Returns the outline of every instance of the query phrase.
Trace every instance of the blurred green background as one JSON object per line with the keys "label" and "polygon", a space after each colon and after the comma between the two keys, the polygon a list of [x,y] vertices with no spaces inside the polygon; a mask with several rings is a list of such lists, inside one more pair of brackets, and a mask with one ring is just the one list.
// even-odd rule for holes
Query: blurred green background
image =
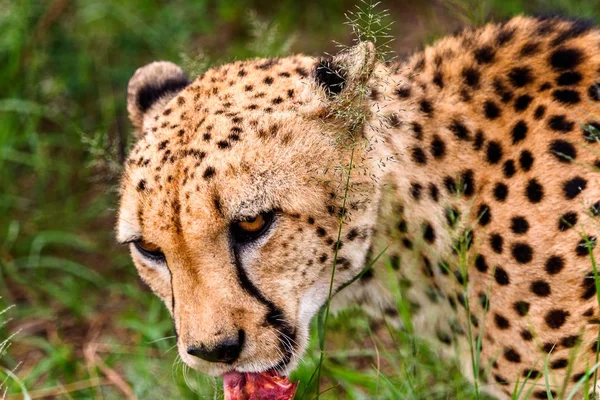
{"label": "blurred green background", "polygon": [[[156,59],[174,60],[193,76],[213,65],[237,59],[283,55],[298,52],[317,54],[336,51],[334,40],[348,45],[352,39],[343,14],[358,2],[343,0],[300,1],[223,0],[219,1],[147,0],[0,0],[0,312],[0,353],[0,398],[21,399],[25,388],[30,398],[99,398],[186,399],[222,397],[219,380],[206,378],[184,368],[176,358],[171,321],[161,303],[139,282],[126,249],[115,244],[113,234],[120,167],[132,142],[125,104],[127,82],[136,68]],[[472,387],[458,375],[456,364],[443,364],[420,340],[409,333],[374,324],[358,310],[350,310],[337,315],[331,322],[327,348],[331,350],[322,370],[324,398],[357,398],[472,399]],[[520,13],[553,13],[594,19],[600,15],[600,3],[595,0],[404,0],[386,1],[378,9],[389,9],[389,21],[394,21],[392,48],[401,56],[463,26],[501,19]],[[294,378],[301,381],[298,397],[315,397],[315,386],[305,387],[320,355],[315,342]]]}

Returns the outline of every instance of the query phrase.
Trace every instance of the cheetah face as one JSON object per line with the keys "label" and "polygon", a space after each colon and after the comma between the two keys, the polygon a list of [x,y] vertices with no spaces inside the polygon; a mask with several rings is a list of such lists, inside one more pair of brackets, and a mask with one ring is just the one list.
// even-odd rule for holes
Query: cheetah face
{"label": "cheetah face", "polygon": [[[122,182],[118,230],[119,241],[128,243],[139,275],[168,306],[176,330],[179,354],[185,363],[208,374],[219,375],[232,371],[257,373],[272,369],[288,374],[306,347],[310,319],[328,299],[335,248],[339,247],[333,291],[362,271],[376,212],[378,194],[372,182],[373,172],[366,164],[356,176],[345,206],[349,217],[338,245],[338,230],[343,201],[345,179],[339,166],[350,161],[350,149],[335,144],[335,138],[348,129],[341,124],[327,122],[327,105],[353,82],[350,67],[343,77],[330,77],[318,72],[324,61],[298,56],[285,59],[239,62],[208,71],[190,84],[179,67],[162,61],[139,69],[129,83],[129,113],[140,137],[128,160]],[[367,55],[370,47],[357,50],[327,61],[328,65],[357,63],[361,66],[375,64]],[[355,163],[366,158],[366,146],[358,146],[354,152]]]}

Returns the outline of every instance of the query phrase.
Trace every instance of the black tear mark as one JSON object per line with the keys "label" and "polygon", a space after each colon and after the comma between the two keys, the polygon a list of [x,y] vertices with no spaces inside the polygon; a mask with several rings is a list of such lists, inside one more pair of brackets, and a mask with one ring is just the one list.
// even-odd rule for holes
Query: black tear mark
{"label": "black tear mark", "polygon": [[281,361],[276,365],[275,369],[282,371],[292,358],[296,345],[296,329],[285,319],[285,315],[282,309],[281,309],[271,301],[265,297],[249,278],[241,263],[239,255],[240,250],[240,246],[232,241],[232,235],[230,235],[230,247],[232,250],[238,280],[243,290],[255,298],[267,308],[267,313],[265,317],[265,322],[272,327],[276,332],[280,346],[280,350],[283,355]]}

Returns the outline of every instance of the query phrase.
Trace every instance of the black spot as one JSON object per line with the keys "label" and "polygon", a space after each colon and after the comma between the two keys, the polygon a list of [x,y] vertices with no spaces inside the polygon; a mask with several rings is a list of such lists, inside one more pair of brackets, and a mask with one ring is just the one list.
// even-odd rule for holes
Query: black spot
{"label": "black spot", "polygon": [[573,227],[577,222],[578,218],[577,213],[573,212],[569,212],[564,214],[559,218],[558,225],[559,232],[560,231],[565,231]]}
{"label": "black spot", "polygon": [[503,167],[503,171],[504,175],[506,178],[510,178],[515,174],[516,170],[513,160],[508,160],[504,163]]}
{"label": "black spot", "polygon": [[467,85],[472,87],[476,87],[479,85],[480,77],[480,71],[472,67],[469,67],[464,69],[463,68],[462,75]]}
{"label": "black spot", "polygon": [[433,201],[437,202],[439,199],[439,190],[437,186],[435,184],[431,183],[429,186],[429,191],[430,197]]}
{"label": "black spot", "polygon": [[[533,339],[533,335],[532,335],[530,330],[528,329],[523,329],[520,333],[520,334],[524,341],[529,342],[531,342]],[[523,371],[523,375],[525,375],[525,372],[527,371]]]}
{"label": "black spot", "polygon": [[219,149],[225,149],[230,147],[231,146],[229,142],[225,140],[221,140],[216,143]]}
{"label": "black spot", "polygon": [[585,140],[589,142],[596,143],[600,142],[600,122],[598,122],[594,121],[587,124],[583,127],[583,136]]}
{"label": "black spot", "polygon": [[573,375],[571,380],[572,380],[573,383],[577,383],[581,380],[586,376],[586,373],[584,372],[580,373],[578,373]]}
{"label": "black spot", "polygon": [[488,162],[492,164],[496,164],[501,160],[503,153],[502,148],[499,142],[495,141],[489,141],[488,143],[486,155],[487,159]]}
{"label": "black spot", "polygon": [[489,63],[493,60],[495,55],[495,51],[492,46],[487,45],[485,45],[474,51],[474,55],[475,59],[478,63],[483,64]]}
{"label": "black spot", "polygon": [[492,248],[497,254],[501,254],[503,250],[503,239],[501,235],[497,234],[492,234],[490,237],[490,243]]}
{"label": "black spot", "polygon": [[437,332],[436,330],[436,336],[439,341],[445,344],[449,345],[452,343],[452,339],[450,335],[448,333],[444,332],[438,330]]}
{"label": "black spot", "polygon": [[527,150],[523,150],[520,155],[519,162],[520,166],[523,171],[529,171],[531,168],[533,164],[534,160],[533,156],[531,152]]}
{"label": "black spot", "polygon": [[579,344],[580,343],[580,339],[579,335],[570,335],[572,336],[567,336],[562,338],[560,342],[560,344],[566,348],[572,348]]}
{"label": "black spot", "polygon": [[176,93],[184,89],[189,83],[186,77],[179,77],[165,80],[159,83],[151,83],[141,88],[138,92],[136,98],[136,102],[141,112],[144,113],[149,109],[160,99],[169,93]]}
{"label": "black spot", "polygon": [[325,229],[319,226],[316,229],[317,236],[322,237],[326,236],[326,232]]}
{"label": "black spot", "polygon": [[516,123],[511,132],[512,139],[512,143],[515,144],[525,139],[528,129],[527,124],[522,120],[521,120]]}
{"label": "black spot", "polygon": [[512,348],[506,348],[504,351],[504,355],[505,359],[511,362],[516,363],[520,363],[521,361],[521,357],[519,353],[515,350]]}
{"label": "black spot", "polygon": [[440,271],[443,275],[447,275],[449,274],[449,270],[446,262],[442,260],[438,263],[438,267]]}
{"label": "black spot", "polygon": [[588,237],[580,240],[577,245],[576,250],[576,254],[581,257],[588,256],[589,256],[589,252],[595,248],[596,246],[596,238],[592,236]]}
{"label": "black spot", "polygon": [[[543,389],[545,390],[537,390],[533,392],[533,394],[534,398],[539,399],[548,399],[550,398],[548,393],[547,390]],[[552,396],[552,398],[555,398],[556,394],[556,391],[554,390],[550,390],[550,392]]]}
{"label": "black spot", "polygon": [[397,88],[395,92],[398,97],[402,99],[410,97],[411,93],[411,87],[409,86],[402,86],[404,87]]}
{"label": "black spot", "polygon": [[531,96],[527,95],[520,95],[515,101],[514,108],[516,112],[521,112],[527,109],[533,99]]}
{"label": "black spot", "polygon": [[498,95],[503,103],[508,103],[513,97],[513,93],[508,90],[502,82],[502,81],[497,78],[493,80],[493,83],[494,91],[496,95]]}
{"label": "black spot", "polygon": [[348,241],[352,241],[358,237],[359,236],[359,232],[356,228],[352,228],[348,233],[346,236],[346,237]]}
{"label": "black spot", "polygon": [[401,220],[398,225],[398,230],[402,233],[406,233],[408,230],[406,221],[402,220]]}
{"label": "black spot", "polygon": [[552,85],[548,82],[546,82],[541,85],[540,86],[538,90],[539,92],[543,92],[548,90],[552,88]]}
{"label": "black spot", "polygon": [[553,98],[557,101],[564,104],[576,104],[580,102],[580,96],[578,92],[573,90],[567,89],[560,89],[552,92]]}
{"label": "black spot", "polygon": [[497,183],[495,187],[493,192],[495,199],[501,202],[505,201],[506,198],[508,194],[508,186],[503,183]]}
{"label": "black spot", "polygon": [[515,31],[514,29],[510,29],[506,27],[502,27],[498,32],[497,36],[496,37],[496,43],[501,47],[510,41],[514,36]]}
{"label": "black spot", "polygon": [[555,255],[548,258],[545,264],[545,269],[548,274],[553,275],[554,275],[560,272],[564,267],[564,261],[562,257],[558,256]]}
{"label": "black spot", "polygon": [[485,258],[482,254],[477,254],[475,260],[475,265],[477,270],[484,273],[487,272],[488,268]]}
{"label": "black spot", "polygon": [[468,280],[469,279],[465,279],[465,277],[463,273],[459,270],[455,270],[454,273],[456,279],[459,284],[459,285],[463,286]]}
{"label": "black spot", "polygon": [[590,208],[589,212],[591,216],[596,217],[600,216],[600,201],[598,201],[590,206]]}
{"label": "black spot", "polygon": [[422,148],[418,147],[414,147],[411,152],[411,155],[412,159],[416,164],[423,165],[427,164],[427,160],[426,155]]}
{"label": "black spot", "polygon": [[483,292],[479,292],[478,297],[481,308],[487,311],[488,310],[490,305],[488,296]]}
{"label": "black spot", "polygon": [[515,67],[510,71],[508,75],[509,79],[513,86],[518,87],[522,87],[530,83],[534,80],[532,72],[529,67]]}
{"label": "black spot", "polygon": [[398,270],[400,269],[400,258],[398,255],[394,255],[390,257],[390,264],[393,270]]}
{"label": "black spot", "polygon": [[546,342],[548,343],[544,343],[541,348],[543,351],[549,354],[550,353],[554,350],[555,346],[555,344],[554,343]]}
{"label": "black spot", "polygon": [[418,201],[419,200],[421,199],[422,185],[418,183],[412,183],[411,186],[411,194],[414,199]]}
{"label": "black spot", "polygon": [[473,149],[477,151],[481,149],[482,148],[485,141],[485,138],[483,132],[480,130],[479,129],[476,133],[475,138],[473,145]]}
{"label": "black spot", "polygon": [[563,133],[567,133],[571,131],[574,127],[574,122],[567,120],[565,115],[553,115],[548,120],[548,127],[553,130],[559,132]]}
{"label": "black spot", "polygon": [[431,153],[432,154],[434,158],[440,158],[444,156],[445,155],[446,147],[444,141],[443,141],[436,135],[434,135],[433,141],[432,141],[430,149]]}
{"label": "black spot", "polygon": [[494,273],[494,277],[497,283],[503,286],[509,285],[510,281],[509,277],[507,273],[504,269],[500,267],[496,267]]}
{"label": "black spot", "polygon": [[578,37],[591,30],[594,26],[593,22],[584,20],[576,20],[572,21],[572,25],[566,30],[559,33],[549,44],[554,47],[562,44],[566,41],[570,39]]}
{"label": "black spot", "polygon": [[524,57],[533,55],[539,52],[540,43],[538,42],[527,42],[521,49],[519,53],[521,57]]}
{"label": "black spot", "polygon": [[484,204],[482,204],[479,208],[478,212],[477,213],[479,219],[478,220],[479,225],[484,226],[488,225],[490,223],[491,219],[491,211],[488,205]]}
{"label": "black spot", "polygon": [[529,263],[533,257],[533,249],[528,244],[524,243],[515,243],[512,247],[512,253],[513,257],[518,263],[523,264]]}
{"label": "black spot", "polygon": [[576,158],[576,150],[574,146],[569,142],[561,139],[558,139],[551,142],[550,147],[550,151],[560,162],[565,163],[569,163]]}
{"label": "black spot", "polygon": [[456,137],[460,140],[470,140],[470,133],[466,126],[461,122],[457,120],[453,120],[451,124],[448,128],[449,130],[453,132]]}
{"label": "black spot", "polygon": [[573,69],[579,65],[583,59],[583,55],[581,51],[577,49],[571,48],[567,48],[563,47],[555,50],[551,53],[550,58],[550,63],[555,70],[560,71],[564,70]]}
{"label": "black spot", "polygon": [[449,176],[446,176],[444,179],[444,185],[449,193],[451,194],[455,194],[459,191],[458,190],[455,179]]}
{"label": "black spot", "polygon": [[433,107],[430,101],[425,99],[421,99],[419,103],[420,111],[426,114],[430,117],[433,115]]}
{"label": "black spot", "polygon": [[[529,370],[523,370],[522,376],[525,378],[531,379],[535,379],[541,376],[541,375],[540,371],[533,369]],[[524,336],[522,333],[522,337],[526,340]],[[528,334],[531,335],[531,333]]]}
{"label": "black spot", "polygon": [[585,189],[587,185],[587,181],[583,178],[578,176],[567,181],[563,185],[563,190],[566,198],[570,200],[575,198],[581,191]]}
{"label": "black spot", "polygon": [[423,134],[422,125],[416,122],[412,122],[412,130],[414,131],[415,135],[415,136],[418,140],[422,140]]}
{"label": "black spot", "polygon": [[531,283],[530,288],[531,291],[538,296],[542,297],[546,297],[550,295],[551,291],[550,286],[547,282],[540,280],[538,280]]}
{"label": "black spot", "polygon": [[436,237],[435,232],[433,228],[430,223],[426,223],[423,227],[423,236],[426,242],[430,244],[434,242]]}
{"label": "black spot", "polygon": [[459,219],[460,215],[458,210],[454,208],[446,208],[445,211],[445,215],[447,223],[449,227],[454,228],[456,225]]}
{"label": "black spot", "polygon": [[596,278],[594,275],[594,271],[592,271],[583,278],[583,282],[581,284],[581,288],[583,289],[583,293],[581,294],[581,298],[585,300],[589,300],[596,295]]}
{"label": "black spot", "polygon": [[592,100],[596,101],[600,101],[600,82],[597,82],[593,84],[588,88],[588,95]]}
{"label": "black spot", "polygon": [[574,85],[578,83],[582,80],[582,76],[580,73],[572,71],[566,71],[568,72],[563,72],[556,80],[557,85],[562,86]]}
{"label": "black spot", "polygon": [[553,369],[559,369],[566,368],[566,367],[568,364],[568,360],[563,358],[552,361],[550,364],[550,368]]}
{"label": "black spot", "polygon": [[325,89],[328,96],[331,96],[340,94],[344,87],[346,82],[346,70],[339,66],[335,65],[332,58],[328,58],[322,59],[317,63],[315,70],[315,79],[318,84]]}
{"label": "black spot", "polygon": [[265,84],[270,85],[274,82],[274,79],[272,77],[268,76],[264,78],[263,81]]}
{"label": "black spot", "polygon": [[535,120],[539,120],[544,116],[545,112],[546,109],[544,105],[540,105],[535,109],[534,114],[534,118]]}
{"label": "black spot", "polygon": [[529,229],[529,224],[525,218],[526,217],[520,216],[516,216],[518,217],[513,217],[511,220],[511,230],[516,234],[522,234],[526,233]]}
{"label": "black spot", "polygon": [[465,196],[472,196],[475,190],[474,175],[472,170],[466,170],[461,173],[461,177],[460,181],[462,192]]}
{"label": "black spot", "polygon": [[440,88],[444,88],[443,75],[440,70],[434,72],[433,83]]}
{"label": "black spot", "polygon": [[308,73],[304,68],[299,67],[295,69],[295,72],[299,75],[304,78],[308,77],[309,74]]}
{"label": "black spot", "polygon": [[545,320],[547,325],[552,329],[558,329],[563,326],[570,314],[568,311],[560,309],[551,309],[545,316]]}
{"label": "black spot", "polygon": [[500,385],[505,386],[509,386],[510,384],[510,382],[505,378],[497,374],[494,374],[494,380]]}
{"label": "black spot", "polygon": [[204,172],[203,174],[203,178],[207,180],[211,178],[215,175],[216,172],[214,168],[212,167],[207,167]]}
{"label": "black spot", "polygon": [[499,314],[494,313],[494,321],[497,327],[500,329],[506,330],[507,329],[510,327],[510,322],[506,318]]}
{"label": "black spot", "polygon": [[146,180],[142,179],[138,182],[136,189],[140,192],[144,191],[146,188],[146,184],[147,184]]}
{"label": "black spot", "polygon": [[530,179],[527,185],[526,190],[526,196],[531,203],[539,203],[542,199],[544,195],[544,192],[543,188],[535,178],[534,179]]}
{"label": "black spot", "polygon": [[529,311],[530,305],[530,304],[524,301],[518,301],[513,304],[513,308],[517,313],[519,315],[523,317],[527,315]]}
{"label": "black spot", "polygon": [[402,241],[403,245],[408,249],[412,249],[413,248],[413,244],[412,243],[409,239],[405,238]]}
{"label": "black spot", "polygon": [[487,119],[493,120],[498,118],[500,115],[500,110],[498,106],[492,101],[487,100],[484,104],[484,113]]}

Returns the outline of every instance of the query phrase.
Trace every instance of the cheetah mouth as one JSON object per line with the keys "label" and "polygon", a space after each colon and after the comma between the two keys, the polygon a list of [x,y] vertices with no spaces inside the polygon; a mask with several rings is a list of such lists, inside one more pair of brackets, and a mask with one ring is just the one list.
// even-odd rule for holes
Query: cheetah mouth
{"label": "cheetah mouth", "polygon": [[239,372],[235,371],[224,374],[223,378],[224,392],[224,400],[290,400],[294,397],[298,384],[297,382],[291,382],[287,376],[282,375],[275,369],[271,369],[261,373],[257,373]]}

